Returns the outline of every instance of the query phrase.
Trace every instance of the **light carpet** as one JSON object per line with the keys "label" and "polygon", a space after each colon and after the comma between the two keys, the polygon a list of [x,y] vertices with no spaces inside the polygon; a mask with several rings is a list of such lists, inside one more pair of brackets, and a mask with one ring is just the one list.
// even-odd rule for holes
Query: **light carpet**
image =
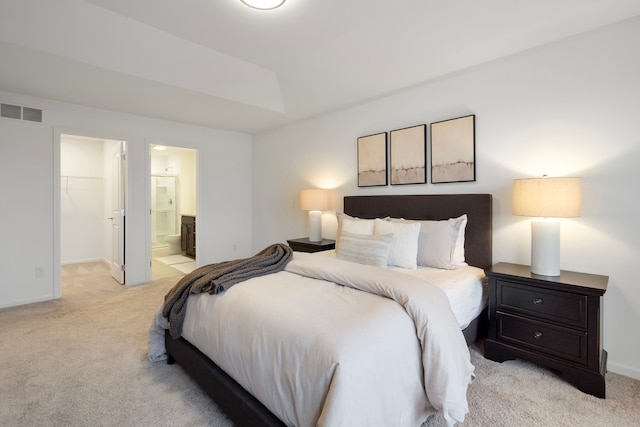
{"label": "light carpet", "polygon": [[[105,275],[94,274],[63,288],[63,299],[0,310],[0,425],[7,426],[233,426],[204,392],[176,365],[147,362],[147,331],[153,314],[167,292],[180,277],[165,279],[133,287],[118,285]],[[552,372],[525,362],[513,361],[501,364],[483,359],[479,347],[472,348],[472,360],[476,368],[476,378],[468,391],[470,410],[463,426],[640,426],[640,382],[611,372],[607,376],[607,399],[599,399],[580,392]],[[437,427],[439,422],[432,420],[426,425]]]}
{"label": "light carpet", "polygon": [[180,276],[133,287],[124,287],[107,278],[93,283],[86,278],[63,290],[63,299],[0,310],[0,425],[5,426],[214,426],[228,427],[233,425],[208,397],[178,366],[161,363],[151,364],[147,359],[147,331],[154,312],[161,303],[166,292],[176,283]]}
{"label": "light carpet", "polygon": [[463,426],[521,427],[563,427],[567,426],[614,427],[640,427],[640,381],[621,375],[609,372],[606,378],[606,400],[583,393],[565,381],[555,372],[521,360],[516,360],[499,363],[488,360],[482,357],[482,345],[472,347],[472,362],[476,368],[476,378],[468,390],[469,411]]}

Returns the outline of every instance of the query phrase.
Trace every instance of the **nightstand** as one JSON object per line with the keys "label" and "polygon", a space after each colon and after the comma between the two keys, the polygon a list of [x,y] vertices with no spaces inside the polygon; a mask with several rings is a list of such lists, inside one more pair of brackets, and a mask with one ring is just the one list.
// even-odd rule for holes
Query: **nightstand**
{"label": "nightstand", "polygon": [[498,263],[486,271],[489,281],[489,333],[484,345],[486,358],[499,362],[517,358],[525,359],[561,372],[565,380],[584,392],[601,398],[605,398],[605,380],[607,353],[602,347],[602,300],[608,284],[608,277],[567,271],[561,271],[560,276],[542,276],[531,273],[529,266],[505,263]]}
{"label": "nightstand", "polygon": [[290,246],[292,250],[300,252],[316,252],[335,249],[335,240],[323,239],[322,241],[314,242],[310,241],[309,238],[299,238],[297,239],[293,239],[287,240],[288,245]]}

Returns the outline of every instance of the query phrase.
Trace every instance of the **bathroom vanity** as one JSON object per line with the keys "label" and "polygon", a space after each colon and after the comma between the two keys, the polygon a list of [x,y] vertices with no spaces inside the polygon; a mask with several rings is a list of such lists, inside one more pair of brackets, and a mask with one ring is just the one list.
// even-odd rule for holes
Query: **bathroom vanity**
{"label": "bathroom vanity", "polygon": [[181,215],[181,247],[185,254],[187,256],[195,258],[196,254],[196,220],[195,216],[189,215]]}

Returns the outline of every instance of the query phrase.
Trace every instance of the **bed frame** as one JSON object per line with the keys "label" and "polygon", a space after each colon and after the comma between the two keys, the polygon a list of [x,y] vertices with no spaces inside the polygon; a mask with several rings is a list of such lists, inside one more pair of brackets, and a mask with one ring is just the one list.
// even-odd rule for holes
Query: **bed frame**
{"label": "bed frame", "polygon": [[[349,215],[361,218],[372,218],[388,216],[416,220],[435,220],[453,218],[467,213],[468,219],[465,237],[465,257],[468,264],[487,269],[492,263],[492,196],[488,194],[450,194],[446,195],[394,195],[372,196],[348,196],[344,198],[344,212]],[[206,391],[224,413],[238,426],[254,426],[281,427],[285,425],[263,405],[194,346],[182,338],[173,340],[167,330],[165,337],[165,342],[170,364],[177,363]],[[486,334],[487,317],[485,311],[463,331],[468,344]]]}

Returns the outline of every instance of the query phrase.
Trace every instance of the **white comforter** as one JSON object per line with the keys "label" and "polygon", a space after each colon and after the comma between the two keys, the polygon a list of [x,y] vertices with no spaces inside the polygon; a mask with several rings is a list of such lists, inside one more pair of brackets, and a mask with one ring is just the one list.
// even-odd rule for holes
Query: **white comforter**
{"label": "white comforter", "polygon": [[[438,287],[445,292],[458,322],[460,329],[464,329],[481,314],[487,303],[486,277],[483,269],[468,265],[463,265],[454,270],[441,269],[421,266],[416,269],[408,269],[397,267],[388,267],[393,270],[416,277]],[[333,250],[318,252],[317,255],[335,258],[337,253]]]}
{"label": "white comforter", "polygon": [[[445,295],[439,288],[414,277],[388,270],[297,252],[283,272],[250,280],[236,285],[221,295],[195,295],[189,298],[182,336],[202,351],[288,425],[305,426],[420,426],[431,412],[429,401],[449,424],[463,420],[467,410],[466,391],[474,370],[465,341]],[[165,320],[158,311],[150,331],[149,357],[153,360],[162,358]]]}

